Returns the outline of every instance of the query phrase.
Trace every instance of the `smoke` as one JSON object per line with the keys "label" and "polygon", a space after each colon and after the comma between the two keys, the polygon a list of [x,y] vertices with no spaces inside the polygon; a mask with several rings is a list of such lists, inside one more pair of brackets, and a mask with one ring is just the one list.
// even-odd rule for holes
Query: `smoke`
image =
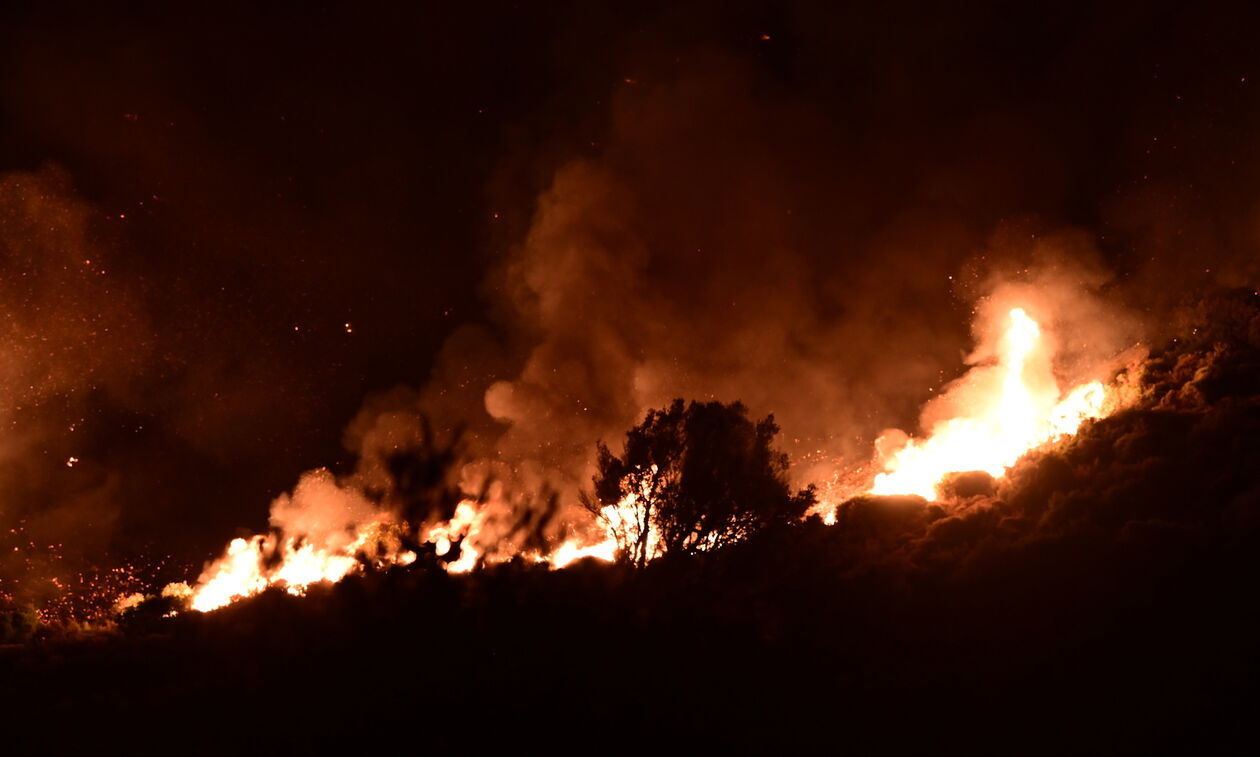
{"label": "smoke", "polygon": [[1130,304],[1127,289],[1104,260],[1093,238],[1082,230],[1056,229],[1046,232],[1028,224],[1003,223],[991,235],[985,248],[961,266],[957,288],[961,296],[977,303],[972,328],[977,347],[967,362],[983,361],[992,358],[996,330],[993,322],[1003,319],[1010,307],[1023,307],[1046,331],[1043,337],[1055,359],[1054,369],[1060,378],[1072,383],[1099,378],[1114,365],[1117,353],[1149,337],[1150,330]]}
{"label": "smoke", "polygon": [[[648,411],[678,397],[745,402],[756,415],[775,414],[799,485],[827,480],[868,459],[875,436],[892,421],[909,426],[918,407],[953,380],[961,367],[991,360],[998,316],[1017,303],[1027,307],[1052,336],[1056,378],[1065,384],[1106,377],[1117,369],[1116,356],[1144,336],[1140,322],[1115,294],[1120,289],[1090,235],[1025,219],[983,229],[988,219],[952,208],[946,214],[933,193],[888,198],[879,224],[846,217],[863,199],[860,176],[818,174],[815,161],[845,127],[799,102],[760,92],[756,76],[725,59],[699,58],[686,73],[649,86],[636,84],[616,93],[609,132],[597,154],[565,161],[538,200],[528,231],[488,276],[482,292],[495,319],[483,328],[459,332],[441,351],[432,381],[412,400],[429,416],[467,422],[469,456],[494,463],[510,489],[559,491],[566,503],[591,480],[595,440],[615,442]],[[923,420],[949,412],[948,403],[933,402]],[[970,321],[978,347],[968,355],[965,326]],[[835,204],[822,210],[813,195],[827,197]]]}
{"label": "smoke", "polygon": [[[316,469],[272,504],[271,527],[333,551],[350,548],[352,531],[386,511],[440,522],[454,513],[445,486],[484,497],[485,538],[516,548],[538,531],[552,542],[585,529],[573,494],[589,483],[595,441],[615,443],[646,411],[676,397],[744,401],[754,415],[776,414],[799,486],[867,462],[882,428],[921,431],[956,410],[955,380],[991,362],[1001,312],[1023,305],[1055,344],[1050,372],[1061,387],[1113,374],[1140,343],[1155,353],[1128,385],[1145,392],[1131,407],[1020,463],[999,481],[969,473],[947,483],[943,507],[908,498],[857,498],[840,507],[837,526],[755,556],[734,580],[704,586],[716,599],[677,606],[753,618],[767,637],[810,627],[815,650],[853,643],[852,665],[898,662],[895,641],[866,662],[867,643],[910,633],[910,651],[944,648],[936,631],[971,634],[981,650],[1016,600],[1032,636],[1008,635],[1012,649],[1122,615],[1148,592],[1212,586],[1213,572],[1246,569],[1257,521],[1254,299],[1204,296],[1221,285],[1257,290],[1257,232],[1253,27],[1245,11],[1219,15],[1149,9],[1150,42],[1131,40],[1132,13],[1107,9],[1062,13],[1049,24],[982,6],[931,14],[793,3],[780,17],[727,19],[702,2],[660,19],[617,15],[601,33],[557,15],[497,34],[461,35],[421,18],[431,45],[415,45],[411,24],[364,23],[349,48],[337,34],[302,28],[303,44],[282,39],[288,16],[263,24],[197,19],[198,51],[172,66],[189,36],[134,30],[111,54],[129,62],[110,66],[97,27],[52,44],[53,29],[26,40],[22,96],[4,98],[28,128],[79,154],[118,202],[161,205],[158,239],[128,285],[107,219],[74,194],[56,171],[7,175],[0,183],[0,390],[1,529],[22,528],[19,545],[65,543],[87,554],[139,519],[204,549],[301,469],[330,461],[313,452],[369,389],[427,371],[433,343],[445,337],[426,382],[370,397],[343,435],[356,466],[347,476]],[[484,256],[473,250],[472,196],[497,157],[490,210],[526,222],[497,225]],[[258,56],[222,61],[224,26],[248,31],[240,50],[276,50],[294,69],[277,74]],[[404,462],[455,439],[462,466],[450,480]],[[559,80],[583,62],[580,87],[547,82],[528,57],[552,57]],[[908,591],[924,606],[869,632]],[[382,38],[434,58],[394,60]],[[488,69],[470,78],[449,75],[451,59]],[[373,60],[371,72],[356,77],[344,60]],[[795,596],[798,615],[763,610]],[[1252,572],[1221,586],[1254,590]],[[519,91],[503,109],[486,92]],[[1196,640],[1233,625],[1205,622]],[[84,419],[102,430],[80,445]]]}
{"label": "smoke", "polygon": [[[927,494],[937,476],[948,470],[994,469],[1012,463],[1016,455],[1054,435],[1073,432],[1081,413],[1096,414],[1129,401],[1115,388],[1106,400],[1104,387],[1120,369],[1139,360],[1144,349],[1136,342],[1144,332],[1134,314],[1105,297],[1112,281],[1093,247],[1082,234],[1061,234],[1012,240],[1010,230],[998,230],[986,251],[965,264],[957,289],[976,298],[973,309],[974,348],[964,361],[970,369],[923,406],[918,427],[932,438],[909,445],[908,435],[899,429],[887,430],[876,441],[876,466],[890,472],[880,476],[873,491]],[[1000,436],[1002,441],[992,448],[984,446]],[[1009,384],[1013,369],[1016,387]],[[919,458],[914,464],[905,455]]]}
{"label": "smoke", "polygon": [[[0,577],[37,565],[49,570],[73,568],[84,554],[100,554],[119,515],[119,474],[90,460],[95,404],[103,398],[123,396],[136,366],[148,360],[150,326],[137,310],[126,276],[118,276],[106,244],[108,221],[75,194],[64,171],[51,167],[35,172],[14,172],[0,176],[0,308],[0,484],[0,531],[14,547],[0,552]],[[56,565],[68,556],[71,566]],[[31,583],[22,590],[42,590]]]}
{"label": "smoke", "polygon": [[333,477],[326,469],[305,473],[291,494],[283,494],[272,503],[270,514],[270,526],[312,541],[324,549],[339,551],[349,546],[354,537],[354,526],[375,516],[376,508],[358,492],[338,487]]}
{"label": "smoke", "polygon": [[[502,505],[504,529],[556,490],[563,505],[590,480],[594,441],[615,442],[646,410],[678,397],[744,401],[754,415],[776,414],[798,486],[868,462],[875,437],[890,425],[916,432],[949,409],[936,398],[964,371],[987,362],[993,314],[1018,298],[1056,341],[1055,378],[1063,385],[1107,374],[1125,348],[1168,333],[1174,306],[1216,284],[1255,284],[1255,182],[1246,155],[1253,114],[1232,71],[1252,45],[1207,16],[1163,21],[1170,44],[1212,36],[1224,39],[1220,61],[1151,77],[1145,67],[1164,42],[1116,62],[1111,41],[1131,20],[1109,13],[1058,18],[1045,38],[1027,39],[1019,20],[986,8],[915,17],[800,3],[775,14],[721,13],[703,2],[668,12],[646,7],[633,21],[596,12],[534,21],[505,54],[521,65],[508,86],[495,55],[478,55],[467,80],[432,74],[442,66],[382,58],[360,79],[322,55],[340,29],[288,40],[284,19],[230,27],[284,40],[298,69],[269,68],[267,56],[234,59],[219,88],[164,62],[188,39],[219,39],[215,19],[176,20],[114,40],[94,29],[21,40],[7,105],[31,133],[47,134],[77,154],[95,193],[150,218],[124,259],[144,307],[129,303],[109,333],[136,337],[67,354],[54,371],[90,390],[65,389],[75,397],[119,394],[103,421],[129,441],[98,439],[99,457],[11,433],[33,470],[12,476],[58,524],[92,523],[87,539],[108,539],[100,524],[122,517],[124,532],[197,552],[262,514],[258,505],[315,464],[343,470],[330,441],[364,392],[430,371],[423,385],[384,393],[365,402],[343,440],[359,468],[335,484],[383,504],[398,483],[389,456],[416,443],[427,417],[440,438],[461,438],[462,487]],[[128,299],[111,264],[110,289],[67,294],[85,312]],[[63,496],[50,486],[71,456],[93,495]],[[403,84],[444,109],[419,124],[404,118]],[[365,19],[346,45],[383,54],[377,19]],[[218,42],[184,50],[191,71],[221,67]],[[549,524],[551,538],[582,527],[581,514],[564,508]],[[993,66],[1011,39],[1025,40],[1018,65]],[[50,331],[86,322],[65,303]],[[467,213],[484,182],[492,213]],[[57,382],[12,381],[54,397]],[[520,91],[497,109],[485,92]],[[241,98],[243,71],[259,83]],[[45,288],[68,293],[87,284],[70,282]],[[187,479],[214,483],[187,493]],[[62,187],[62,202],[87,208]],[[568,61],[589,61],[579,76]]]}
{"label": "smoke", "polygon": [[[928,162],[918,174],[889,155],[888,172],[912,177],[913,193],[864,195],[871,171],[819,173],[819,157],[857,160],[842,144],[848,125],[789,96],[769,93],[759,75],[727,57],[700,55],[680,73],[618,89],[612,101],[606,136],[592,154],[562,160],[538,198],[528,228],[486,275],[482,288],[488,318],[455,331],[439,352],[429,383],[417,390],[399,389],[368,401],[346,434],[346,447],[361,460],[355,483],[382,492],[394,485],[381,453],[413,444],[426,418],[439,434],[461,438],[462,488],[471,494],[495,490],[488,500],[502,511],[500,533],[482,533],[487,544],[513,530],[524,497],[538,504],[557,492],[562,509],[549,523],[549,539],[591,531],[576,494],[592,480],[595,441],[615,442],[648,411],[677,397],[744,402],[756,416],[773,413],[784,431],[781,443],[795,464],[793,484],[828,483],[869,462],[878,433],[892,425],[926,429],[966,400],[946,391],[962,371],[991,363],[1003,315],[1018,305],[1042,325],[1054,363],[1040,370],[1060,388],[1112,377],[1149,332],[1137,312],[1141,292],[1116,275],[1091,233],[1023,216],[994,222],[993,213],[941,191],[941,166]],[[991,172],[969,173],[951,159],[954,188],[995,181]]]}
{"label": "smoke", "polygon": [[[969,252],[972,234],[934,211],[899,210],[872,228],[867,218],[836,219],[813,195],[857,199],[863,182],[858,176],[818,174],[816,155],[833,149],[832,121],[787,98],[767,104],[751,72],[725,58],[701,57],[687,73],[650,86],[628,85],[613,98],[607,137],[596,154],[560,160],[544,192],[521,202],[534,208],[528,228],[488,270],[481,289],[487,317],[455,331],[438,353],[429,382],[419,389],[398,389],[369,399],[345,434],[345,445],[359,462],[343,483],[388,508],[399,481],[388,459],[427,438],[460,439],[462,490],[483,500],[482,547],[525,537],[551,543],[575,536],[597,537],[577,495],[591,484],[596,441],[615,443],[648,411],[679,397],[744,402],[756,417],[773,413],[785,433],[778,442],[798,464],[794,483],[802,485],[837,472],[837,461],[867,457],[876,431],[910,414],[932,386],[943,383],[966,342],[964,304],[952,294],[948,275]],[[440,521],[449,509],[424,514]]]}
{"label": "smoke", "polygon": [[[595,440],[614,442],[648,410],[678,397],[745,402],[756,415],[773,413],[785,431],[783,445],[796,460],[829,461],[861,451],[884,418],[904,413],[913,398],[938,381],[961,344],[955,318],[926,318],[908,303],[946,314],[953,310],[946,269],[964,253],[956,230],[930,222],[896,222],[869,235],[837,227],[834,239],[821,234],[804,189],[818,179],[838,184],[824,193],[855,192],[849,177],[817,177],[807,155],[828,140],[826,120],[789,102],[767,109],[739,72],[708,61],[676,81],[620,92],[613,103],[609,138],[598,156],[572,159],[560,166],[538,201],[528,232],[489,276],[482,294],[492,305],[497,345],[464,332],[446,346],[421,400],[430,414],[469,418],[470,450],[504,465],[517,484],[530,488],[546,485],[567,495],[589,485]],[[785,126],[783,109],[802,117]],[[915,254],[890,254],[903,244]]]}

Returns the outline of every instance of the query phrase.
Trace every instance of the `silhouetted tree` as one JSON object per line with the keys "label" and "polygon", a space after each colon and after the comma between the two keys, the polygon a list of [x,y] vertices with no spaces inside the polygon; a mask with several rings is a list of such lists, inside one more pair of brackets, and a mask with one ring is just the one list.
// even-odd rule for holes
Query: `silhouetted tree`
{"label": "silhouetted tree", "polygon": [[740,540],[769,525],[798,518],[817,501],[813,486],[792,494],[786,479],[788,457],[771,446],[779,429],[771,416],[752,423],[742,403],[688,403],[678,398],[665,410],[650,410],[643,422],[628,432],[623,453],[617,457],[601,441],[598,445],[598,473],[594,478],[594,496],[584,496],[586,506],[612,528],[621,549],[622,558],[640,567],[657,555],[712,550]]}

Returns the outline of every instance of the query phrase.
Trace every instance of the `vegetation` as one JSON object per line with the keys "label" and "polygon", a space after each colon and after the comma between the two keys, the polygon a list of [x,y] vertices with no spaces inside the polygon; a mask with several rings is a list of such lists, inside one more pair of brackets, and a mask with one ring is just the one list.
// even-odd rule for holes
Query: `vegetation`
{"label": "vegetation", "polygon": [[771,415],[752,423],[742,403],[689,402],[677,399],[667,409],[649,411],[643,422],[628,431],[622,455],[615,455],[602,442],[598,444],[598,473],[594,478],[594,496],[585,497],[587,507],[610,526],[618,540],[622,559],[641,567],[655,556],[713,550],[740,541],[767,527],[799,518],[816,502],[813,486],[793,494],[787,482],[788,457],[771,446],[779,430]]}

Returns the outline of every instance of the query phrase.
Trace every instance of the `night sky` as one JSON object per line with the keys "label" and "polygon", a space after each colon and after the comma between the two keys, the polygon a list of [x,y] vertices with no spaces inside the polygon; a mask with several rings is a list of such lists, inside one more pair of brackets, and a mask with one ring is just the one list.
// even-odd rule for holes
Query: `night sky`
{"label": "night sky", "polygon": [[[397,387],[413,387],[441,424],[493,428],[488,412],[516,420],[511,434],[485,443],[506,459],[566,460],[629,427],[641,411],[615,383],[632,374],[659,395],[745,400],[756,413],[776,412],[795,461],[812,449],[855,460],[885,426],[912,427],[920,404],[961,370],[978,283],[999,268],[1019,269],[1045,256],[1044,240],[1127,319],[1108,347],[1158,338],[1172,306],[1211,286],[1255,286],[1260,225],[1260,70],[1254,7],[1063,3],[1036,12],[1006,3],[957,3],[932,11],[910,3],[475,3],[444,4],[296,3],[130,4],[125,8],[54,2],[0,13],[0,386],[6,435],[0,446],[1,524],[90,564],[161,553],[196,567],[242,528],[262,528],[270,501],[312,467],[351,468],[360,438],[344,432],[361,408]],[[496,380],[517,381],[510,399],[486,393]],[[604,324],[622,347],[608,358]],[[537,375],[586,376],[557,386]],[[546,312],[553,292],[562,314]]]}

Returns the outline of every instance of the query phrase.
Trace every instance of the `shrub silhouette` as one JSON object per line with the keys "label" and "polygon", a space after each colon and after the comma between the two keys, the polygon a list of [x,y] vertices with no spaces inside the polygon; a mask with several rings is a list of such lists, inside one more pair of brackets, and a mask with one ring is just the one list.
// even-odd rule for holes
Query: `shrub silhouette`
{"label": "shrub silhouette", "polygon": [[659,555],[713,550],[745,538],[764,527],[801,517],[817,500],[812,486],[793,494],[786,480],[788,457],[771,446],[779,430],[772,415],[753,423],[743,403],[688,403],[678,398],[667,409],[649,411],[643,422],[627,432],[623,454],[615,456],[603,442],[598,443],[598,474],[593,478],[594,494],[584,496],[584,504],[610,527],[616,537],[622,559],[640,567]]}

